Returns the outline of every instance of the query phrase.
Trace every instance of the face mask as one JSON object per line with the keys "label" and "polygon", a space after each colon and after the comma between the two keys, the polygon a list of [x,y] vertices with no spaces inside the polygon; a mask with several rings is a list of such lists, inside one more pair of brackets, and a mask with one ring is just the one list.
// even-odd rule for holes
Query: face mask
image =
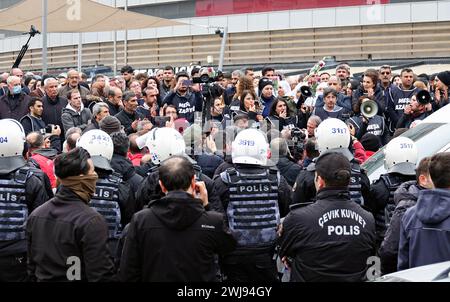
{"label": "face mask", "polygon": [[74,176],[68,177],[64,179],[61,179],[61,184],[73,190],[84,202],[88,203],[91,199],[95,193],[96,183],[98,179],[98,175],[95,173],[90,175]]}
{"label": "face mask", "polygon": [[13,94],[15,95],[20,94],[22,89],[20,85],[17,85],[13,87]]}

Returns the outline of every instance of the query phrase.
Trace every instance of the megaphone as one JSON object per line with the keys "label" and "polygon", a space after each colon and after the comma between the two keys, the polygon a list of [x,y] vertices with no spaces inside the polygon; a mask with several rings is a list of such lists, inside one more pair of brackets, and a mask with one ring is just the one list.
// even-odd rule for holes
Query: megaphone
{"label": "megaphone", "polygon": [[301,94],[303,96],[307,98],[307,97],[311,97],[313,94],[309,86],[305,85],[304,85],[300,87],[299,91]]}
{"label": "megaphone", "polygon": [[364,99],[360,107],[361,114],[368,119],[375,116],[377,114],[378,110],[378,106],[376,102],[372,100],[366,99]]}
{"label": "megaphone", "polygon": [[431,96],[429,92],[425,90],[420,90],[416,95],[417,100],[420,104],[425,105],[431,102]]}

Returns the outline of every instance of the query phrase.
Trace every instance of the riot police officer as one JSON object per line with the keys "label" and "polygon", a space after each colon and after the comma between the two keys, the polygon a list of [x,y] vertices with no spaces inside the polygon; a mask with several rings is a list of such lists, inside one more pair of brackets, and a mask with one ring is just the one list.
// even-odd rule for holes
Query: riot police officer
{"label": "riot police officer", "polygon": [[287,260],[291,269],[291,281],[336,282],[346,282],[364,281],[366,274],[366,260],[375,253],[375,224],[372,214],[350,200],[349,187],[351,175],[351,164],[342,154],[334,152],[326,152],[319,156],[315,165],[315,176],[314,180],[317,191],[317,202],[307,205],[301,204],[291,207],[291,211],[283,222],[281,240],[280,256]]}
{"label": "riot police officer", "polygon": [[267,168],[268,153],[269,147],[264,134],[256,129],[245,129],[238,134],[232,144],[232,158],[233,166],[214,178],[215,189],[221,201],[222,206],[226,213],[226,221],[238,244],[236,250],[222,259],[222,267],[228,281],[261,281],[268,282],[278,280],[276,264],[273,259],[277,229],[280,223],[280,218],[287,214],[290,201],[290,187],[280,174],[276,167]]}
{"label": "riot police officer", "polygon": [[27,247],[25,236],[25,227],[27,218],[32,211],[45,202],[48,198],[47,194],[38,177],[35,176],[22,155],[24,149],[25,133],[20,123],[11,119],[4,119],[0,121],[0,239],[0,282],[18,282],[27,280],[26,257]]}
{"label": "riot police officer", "polygon": [[387,173],[382,175],[371,185],[370,196],[366,204],[371,210],[375,217],[377,236],[377,246],[379,247],[384,237],[385,232],[388,226],[395,208],[394,193],[399,186],[406,181],[410,181],[415,179],[415,168],[418,157],[418,152],[417,147],[411,139],[404,137],[397,137],[390,141],[386,147],[384,165]]}
{"label": "riot police officer", "polygon": [[[330,152],[337,152],[343,154],[350,162],[352,175],[350,179],[349,189],[350,195],[352,200],[359,204],[363,204],[369,193],[370,185],[369,179],[358,163],[353,154],[349,149],[351,138],[347,125],[339,119],[329,118],[324,121],[316,128],[315,135],[320,155]],[[314,185],[314,179],[315,165],[314,161],[300,172],[293,187],[293,195],[292,197],[293,203],[308,203],[315,201],[316,189]]]}
{"label": "riot police officer", "polygon": [[94,129],[82,135],[76,145],[83,148],[89,152],[95,168],[95,172],[99,175],[96,185],[95,193],[90,202],[90,206],[104,216],[108,226],[108,242],[111,253],[116,255],[117,243],[121,235],[122,228],[130,221],[132,215],[135,211],[134,196],[129,183],[122,180],[121,175],[115,172],[110,164],[114,148],[113,143],[109,135],[102,130]]}
{"label": "riot police officer", "polygon": [[212,180],[207,176],[202,173],[201,169],[192,158],[188,157],[185,153],[186,148],[184,139],[179,132],[172,128],[165,127],[152,129],[147,135],[147,139],[145,144],[149,149],[152,165],[147,175],[142,182],[136,194],[136,203],[138,208],[140,209],[147,205],[151,201],[164,197],[159,185],[159,177],[158,168],[162,162],[172,156],[177,155],[186,156],[194,166],[194,170],[196,171],[196,179],[205,182],[209,198],[209,206],[211,210],[221,211],[220,202],[214,190]]}

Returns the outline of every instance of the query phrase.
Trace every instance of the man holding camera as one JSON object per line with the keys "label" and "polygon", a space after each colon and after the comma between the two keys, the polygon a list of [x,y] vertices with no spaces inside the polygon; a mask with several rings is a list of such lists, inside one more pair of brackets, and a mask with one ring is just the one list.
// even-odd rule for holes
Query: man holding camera
{"label": "man holding camera", "polygon": [[197,93],[192,93],[189,91],[189,87],[192,86],[189,80],[189,75],[185,72],[179,72],[176,76],[176,85],[173,91],[170,91],[163,100],[163,104],[172,105],[176,107],[178,114],[178,118],[185,118],[190,124],[194,123],[194,111],[201,111],[202,103],[202,99],[201,94]]}
{"label": "man holding camera", "polygon": [[26,136],[31,132],[39,132],[43,134],[48,133],[55,135],[59,135],[58,131],[60,134],[61,130],[58,125],[48,125],[42,120],[43,104],[40,98],[33,97],[28,103],[28,107],[29,113],[21,118],[20,121],[24,129]]}

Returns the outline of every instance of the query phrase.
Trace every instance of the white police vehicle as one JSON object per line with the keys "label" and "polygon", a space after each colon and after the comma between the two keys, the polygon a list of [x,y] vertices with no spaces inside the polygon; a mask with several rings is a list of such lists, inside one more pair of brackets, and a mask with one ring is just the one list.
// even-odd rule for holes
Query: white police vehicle
{"label": "white police vehicle", "polygon": [[442,262],[409,269],[385,275],[373,281],[378,282],[450,282],[450,261],[445,261],[447,262]]}
{"label": "white police vehicle", "polygon": [[[450,104],[449,104],[429,116],[415,127],[407,131],[401,135],[409,138],[415,142],[417,146],[419,155],[417,163],[423,158],[441,152],[450,152]],[[386,173],[386,170],[384,166],[384,160],[385,156],[384,152],[385,146],[369,158],[361,167],[365,169],[371,183],[379,178],[380,175]]]}

